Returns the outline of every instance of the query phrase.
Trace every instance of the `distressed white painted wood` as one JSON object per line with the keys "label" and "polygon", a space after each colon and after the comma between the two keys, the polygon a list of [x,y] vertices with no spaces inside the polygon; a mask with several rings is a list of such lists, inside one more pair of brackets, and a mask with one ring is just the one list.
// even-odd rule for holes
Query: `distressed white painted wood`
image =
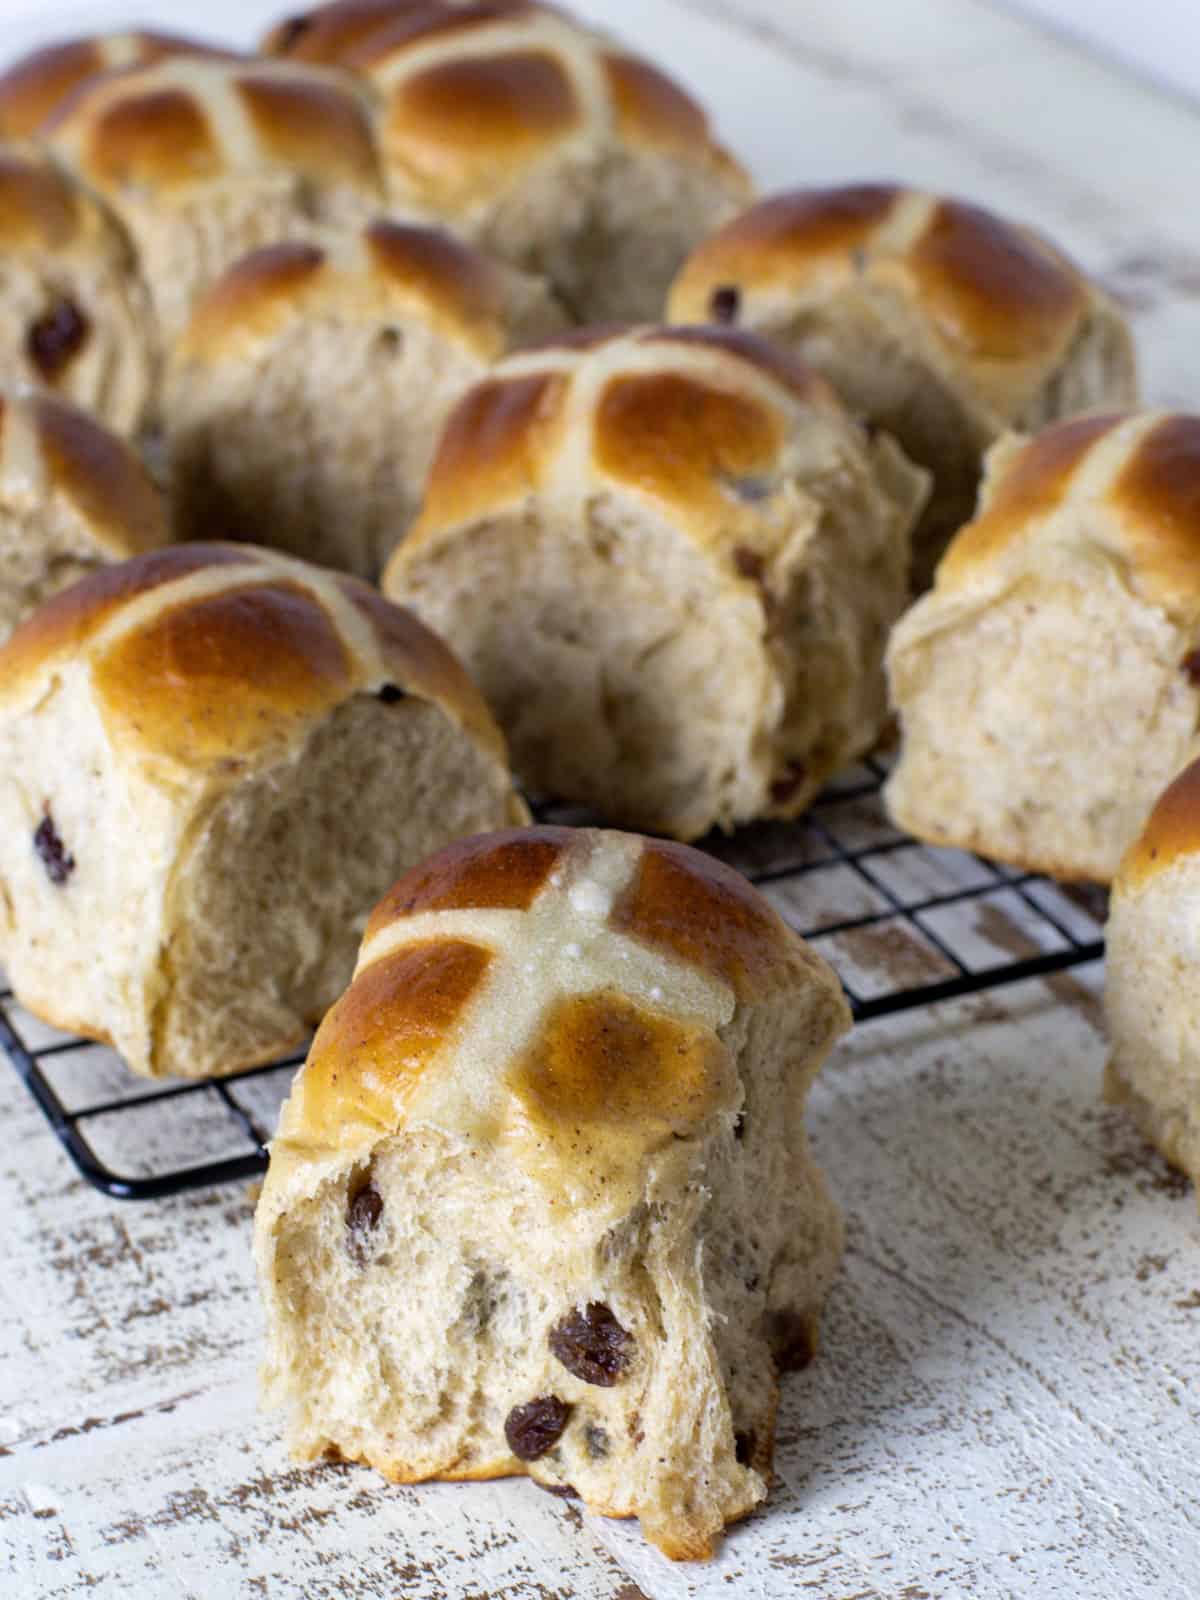
{"label": "distressed white painted wood", "polygon": [[[389,1489],[362,1468],[291,1468],[274,1419],[256,1414],[254,1390],[259,1324],[249,1259],[251,1200],[242,1189],[211,1191],[139,1208],[107,1201],[77,1180],[23,1088],[0,1062],[0,1205],[6,1244],[0,1291],[0,1595],[54,1600],[84,1592],[133,1600],[225,1600],[226,1596],[620,1600],[811,1595],[822,1600],[941,1600],[944,1596],[1193,1600],[1200,1591],[1200,1527],[1193,1479],[1200,1424],[1200,1230],[1193,1196],[1097,1098],[1103,1051],[1093,970],[863,1028],[838,1054],[813,1095],[815,1142],[849,1217],[847,1267],[830,1303],[821,1359],[785,1385],[776,1489],[764,1511],[730,1534],[711,1566],[673,1567],[642,1543],[635,1527],[593,1519],[524,1483]],[[1200,209],[1194,204],[1200,121],[1192,112],[974,0],[595,0],[580,6],[659,56],[701,93],[765,184],[885,174],[962,192],[1046,226],[1125,298],[1136,316],[1151,400],[1194,405],[1200,386]],[[160,5],[160,20],[248,40],[275,6],[216,0],[204,7]],[[48,8],[8,1],[2,48],[15,52],[45,33]],[[56,31],[113,19],[109,3],[55,9]],[[993,949],[1014,934],[993,916],[965,931]]]}

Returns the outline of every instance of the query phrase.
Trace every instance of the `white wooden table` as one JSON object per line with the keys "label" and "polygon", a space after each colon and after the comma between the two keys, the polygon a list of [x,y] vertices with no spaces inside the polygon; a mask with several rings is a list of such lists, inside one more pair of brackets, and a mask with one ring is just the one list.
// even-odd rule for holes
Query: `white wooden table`
{"label": "white wooden table", "polygon": [[[259,1319],[249,1256],[252,1201],[243,1189],[211,1190],[140,1208],[106,1200],[77,1180],[22,1086],[0,1061],[0,1209],[6,1241],[0,1292],[0,1596],[52,1600],[83,1594],[223,1600],[227,1596],[528,1600],[815,1596],[817,1600],[997,1600],[1011,1596],[1192,1600],[1200,1593],[1195,1467],[1200,1429],[1200,1228],[1192,1195],[1098,1099],[1103,1049],[1094,969],[863,1028],[837,1055],[814,1093],[815,1144],[849,1217],[847,1265],[830,1303],[821,1359],[785,1385],[776,1488],[765,1510],[729,1535],[715,1563],[675,1568],[642,1543],[635,1525],[604,1523],[524,1482],[390,1489],[364,1469],[289,1465],[276,1421],[255,1411]],[[597,0],[581,6],[657,55],[701,93],[765,185],[882,175],[961,192],[1048,228],[1125,299],[1137,318],[1150,399],[1185,406],[1200,390],[1200,117],[973,0]],[[247,39],[274,7],[217,0],[205,7],[160,6],[160,19]],[[50,17],[10,1],[5,50],[39,38]],[[54,11],[59,30],[113,15],[99,3]]]}

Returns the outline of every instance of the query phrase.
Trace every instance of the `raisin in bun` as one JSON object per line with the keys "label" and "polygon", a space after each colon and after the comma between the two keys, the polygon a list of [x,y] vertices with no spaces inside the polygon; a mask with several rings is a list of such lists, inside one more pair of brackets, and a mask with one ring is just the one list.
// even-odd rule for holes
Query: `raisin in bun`
{"label": "raisin in bun", "polygon": [[924,589],[949,538],[971,516],[984,450],[1007,428],[1030,430],[1087,408],[1136,404],[1135,358],[1129,329],[1114,303],[1042,236],[973,205],[883,183],[788,192],[762,201],[701,244],[682,269],[669,294],[670,321],[735,323],[769,337],[827,374],[854,413],[891,432],[911,458],[934,473],[934,489],[914,542],[916,588]]}
{"label": "raisin in bun", "polygon": [[49,394],[0,388],[0,642],[45,600],[98,567],[153,550],[169,542],[165,500],[130,447],[83,412]]}
{"label": "raisin in bun", "polygon": [[840,1256],[839,1217],[810,1154],[803,1117],[807,1088],[850,1016],[835,976],[738,874],[690,848],[601,831],[534,828],[458,843],[407,875],[371,915],[353,983],[326,1017],[284,1109],[256,1216],[256,1254],[267,1313],[266,1391],[290,1410],[292,1448],[305,1460],[330,1452],[375,1466],[394,1482],[526,1475],[609,1516],[640,1516],[645,1534],[672,1558],[705,1558],[724,1525],[744,1515],[767,1493],[780,1371],[812,1355],[820,1310]]}
{"label": "raisin in bun", "polygon": [[748,335],[712,329],[590,333],[507,359],[455,408],[435,456],[420,517],[386,569],[384,586],[443,632],[468,665],[509,737],[516,769],[532,791],[584,803],[612,821],[688,839],[755,818],[797,816],[831,774],[874,743],[886,714],[882,658],[886,635],[908,597],[909,530],[926,484],[886,436],[870,441],[843,410],[826,381]]}
{"label": "raisin in bun", "polygon": [[1071,879],[1110,880],[1162,789],[1186,760],[1200,724],[1200,416],[1152,414],[1089,417],[1058,424],[1028,441],[1006,438],[989,453],[978,516],[950,545],[932,590],[910,610],[893,633],[887,656],[893,697],[903,728],[902,754],[885,793],[898,825],[928,842],[974,850],[1016,866]]}
{"label": "raisin in bun", "polygon": [[108,210],[51,160],[45,151],[27,142],[0,142],[0,363],[7,383],[22,382],[48,389],[94,413],[100,421],[122,434],[135,433],[147,416],[153,384],[153,345],[147,326],[147,303],[127,239]]}
{"label": "raisin in bun", "polygon": [[176,55],[216,59],[233,57],[233,53],[195,40],[155,29],[69,39],[53,43],[27,54],[0,75],[0,137],[23,138],[40,133],[44,126],[82,85],[111,71],[151,64]]}
{"label": "raisin in bun", "polygon": [[0,650],[0,935],[4,966],[19,1001],[56,1026],[111,1042],[137,1073],[206,1077],[251,1065],[299,1043],[346,984],[365,915],[396,874],[451,839],[527,815],[511,789],[502,739],[472,685],[448,650],[416,620],[356,580],[248,546],[194,544],[168,548],[95,573],[43,606]]}
{"label": "raisin in bun", "polygon": [[1161,794],[1143,830],[1124,857],[1112,887],[1106,939],[1105,1006],[1111,1048],[1105,1082],[1106,1098],[1129,1108],[1143,1133],[1177,1169],[1200,1181],[1200,1007],[1198,1003],[1196,927],[1200,926],[1200,763],[1187,766]]}
{"label": "raisin in bun", "polygon": [[378,208],[381,192],[376,146],[365,94],[340,73],[282,62],[171,58],[157,64],[93,80],[79,90],[46,131],[56,153],[112,205],[134,242],[165,342],[179,334],[198,297],[241,255],[264,244],[311,236],[323,226],[361,225]]}
{"label": "raisin in bun", "polygon": [[176,528],[181,537],[199,536],[212,527],[374,579],[415,514],[441,424],[456,400],[508,350],[561,329],[565,319],[544,284],[486,257],[447,232],[385,221],[314,244],[270,246],[237,262],[201,303],[172,356],[164,401]]}
{"label": "raisin in bun", "polygon": [[661,71],[556,9],[511,3],[430,7],[373,31],[344,60],[378,91],[381,148],[392,205],[450,225],[488,252],[549,279],[573,317],[580,322],[657,319],[670,279],[693,244],[750,198],[750,182],[736,162],[715,142],[702,108]]}

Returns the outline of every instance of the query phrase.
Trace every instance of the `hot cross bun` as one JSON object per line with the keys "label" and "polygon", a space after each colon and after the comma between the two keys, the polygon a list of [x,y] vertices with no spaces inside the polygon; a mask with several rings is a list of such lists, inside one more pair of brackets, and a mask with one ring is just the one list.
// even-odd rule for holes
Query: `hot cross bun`
{"label": "hot cross bun", "polygon": [[371,914],[353,982],[325,1019],[283,1113],[256,1217],[256,1250],[268,1321],[267,1392],[290,1409],[292,1446],[304,1460],[328,1453],[370,1463],[396,1482],[526,1475],[609,1516],[639,1515],[646,1535],[675,1559],[707,1557],[724,1524],[746,1514],[768,1489],[779,1372],[812,1356],[821,1306],[840,1257],[840,1222],[807,1146],[803,1109],[809,1084],[850,1017],[835,976],[736,872],[687,847],[617,833],[540,827],[460,842],[408,874]]}
{"label": "hot cross bun", "polygon": [[572,317],[581,322],[657,320],[668,284],[690,248],[751,197],[746,173],[715,140],[703,110],[683,89],[655,67],[556,8],[521,0],[474,4],[394,7],[391,23],[378,28],[360,6],[319,9],[294,42],[297,54],[318,53],[360,73],[379,95],[378,127],[390,201],[405,211],[447,223],[489,253],[550,279]]}
{"label": "hot cross bun", "polygon": [[1137,400],[1134,351],[1128,327],[1114,303],[1043,237],[977,206],[888,184],[861,184],[783,193],[762,201],[701,244],[683,267],[670,292],[668,316],[672,322],[716,322],[746,327],[774,340],[828,375],[854,413],[891,432],[910,457],[934,473],[934,491],[914,540],[914,581],[923,590],[949,537],[971,516],[984,451],[1006,428],[1031,429],[1094,406],[1124,407]]}
{"label": "hot cross bun", "polygon": [[447,232],[378,219],[364,231],[332,236],[323,245],[296,243],[267,247],[236,264],[201,303],[172,356],[164,399],[175,522],[181,537],[201,536],[213,526],[374,580],[414,516],[440,428],[454,402],[507,351],[561,329],[565,319],[544,284],[482,255]]}
{"label": "hot cross bun", "polygon": [[668,329],[622,334],[592,330],[504,361],[454,410],[435,456],[420,517],[386,569],[384,588],[426,617],[460,651],[509,737],[516,768],[531,790],[584,803],[609,820],[686,839],[762,816],[796,817],[832,773],[874,743],[886,713],[882,658],[886,634],[907,600],[910,527],[926,482],[884,435],[871,441],[844,412],[827,381],[765,344],[737,331]]}
{"label": "hot cross bun", "polygon": [[1152,414],[1093,416],[1057,424],[1030,440],[1003,439],[988,457],[978,516],[952,543],[938,571],[936,585],[898,624],[888,649],[888,671],[903,733],[902,755],[885,793],[893,815],[904,829],[931,842],[971,849],[1024,868],[1064,877],[1109,882],[1164,786],[1186,760],[1200,724],[1200,416]]}
{"label": "hot cross bun", "polygon": [[178,55],[215,59],[232,58],[232,52],[162,30],[143,30],[70,39],[42,47],[21,58],[0,75],[0,136],[15,138],[34,137],[82,85],[97,77],[115,71],[147,65]]}
{"label": "hot cross bun", "polygon": [[166,548],[99,571],[49,601],[0,648],[0,941],[5,968],[19,1001],[57,1026],[109,1041],[139,1073],[205,1077],[252,1065],[301,1042],[348,980],[363,918],[395,875],[450,839],[527,815],[511,789],[502,738],[456,659],[425,627],[358,581],[248,546],[196,544]]}
{"label": "hot cross bun", "polygon": [[110,74],[86,83],[50,123],[46,134],[56,154],[109,203],[132,237],[153,301],[162,339],[168,344],[179,334],[197,299],[238,257],[259,246],[318,234],[322,226],[362,225],[378,208],[382,192],[376,145],[366,95],[343,74],[282,62],[175,57],[138,69]]}

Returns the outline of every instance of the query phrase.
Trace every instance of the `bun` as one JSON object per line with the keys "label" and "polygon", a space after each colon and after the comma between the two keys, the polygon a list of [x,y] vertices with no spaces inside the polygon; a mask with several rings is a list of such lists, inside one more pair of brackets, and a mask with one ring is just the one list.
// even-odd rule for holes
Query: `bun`
{"label": "bun", "polygon": [[770,1477],[778,1372],[812,1356],[819,1313],[841,1252],[840,1221],[809,1153],[803,1118],[806,1089],[850,1017],[835,976],[735,872],[688,848],[599,831],[534,828],[456,844],[403,879],[371,915],[353,984],[325,1019],[283,1113],[256,1216],[256,1255],[268,1316],[267,1394],[290,1408],[292,1447],[303,1460],[329,1452],[373,1465],[395,1482],[524,1474],[609,1516],[640,1516],[646,1536],[677,1560],[707,1557],[720,1530],[764,1497]]}
{"label": "bun", "polygon": [[751,186],[742,168],[714,141],[704,112],[678,85],[647,63],[547,6],[505,3],[431,7],[372,32],[345,62],[367,78],[380,97],[379,133],[391,204],[452,226],[490,254],[550,279],[572,316],[582,322],[657,320],[670,279],[693,244],[750,198]]}
{"label": "bun", "polygon": [[108,212],[33,144],[0,143],[0,246],[4,269],[0,282],[0,361],[8,380],[48,389],[93,412],[101,421],[121,434],[135,433],[146,418],[153,379],[153,343],[146,329],[147,305],[128,244]]}
{"label": "bun", "polygon": [[1200,762],[1193,762],[1168,785],[1123,861],[1113,884],[1106,937],[1105,1004],[1111,1049],[1105,1081],[1106,1098],[1129,1108],[1143,1133],[1171,1163],[1197,1182],[1200,1178],[1200,1014],[1194,998],[1195,932],[1200,914]]}
{"label": "bun", "polygon": [[167,32],[145,30],[72,39],[48,45],[21,58],[0,75],[0,137],[25,139],[41,132],[44,126],[81,86],[97,77],[118,70],[152,64],[176,55],[213,59],[236,59],[233,53]]}
{"label": "bun", "polygon": [[165,501],[134,453],[86,414],[48,395],[0,390],[0,643],[42,602],[97,567],[147,552],[169,542]]}
{"label": "bun", "polygon": [[57,154],[111,204],[133,239],[166,344],[179,334],[198,297],[240,256],[261,245],[311,236],[323,226],[359,226],[377,209],[381,197],[380,174],[367,100],[344,75],[281,62],[173,58],[153,66],[108,76],[84,86],[47,131]]}
{"label": "bun", "polygon": [[1045,430],[1032,441],[1004,440],[989,454],[978,516],[953,542],[938,571],[935,587],[896,626],[887,654],[892,694],[903,728],[902,756],[885,792],[892,815],[903,829],[933,843],[975,850],[1023,869],[1108,882],[1165,784],[1186,760],[1200,715],[1200,419],[1185,414],[1083,417]]}
{"label": "bun", "polygon": [[415,514],[440,427],[455,401],[507,350],[562,328],[564,319],[543,284],[487,258],[443,231],[378,220],[362,232],[315,244],[278,245],[250,255],[233,267],[202,302],[172,357],[165,400],[176,524],[182,537],[204,537],[216,528],[374,579]]}
{"label": "bun", "polygon": [[385,570],[384,587],[442,630],[467,662],[510,739],[516,768],[531,791],[582,802],[610,820],[686,839],[762,816],[798,816],[830,775],[874,743],[885,715],[882,646],[907,594],[908,530],[924,495],[924,480],[885,437],[869,443],[822,379],[748,335],[712,330],[593,331],[504,361],[453,412],[433,463],[420,518]]}
{"label": "bun", "polygon": [[1113,302],[1042,236],[976,206],[883,183],[788,192],[762,201],[701,244],[683,267],[670,292],[668,315],[672,322],[734,322],[778,342],[828,376],[852,412],[891,432],[912,460],[933,472],[934,489],[914,542],[916,588],[926,588],[947,540],[971,516],[984,450],[1007,428],[1031,430],[1090,407],[1126,407],[1137,403],[1135,357],[1128,326]]}
{"label": "bun", "polygon": [[0,650],[0,892],[4,965],[20,1002],[60,1028],[109,1041],[143,1075],[213,1076],[261,1062],[300,1042],[348,981],[362,917],[397,873],[450,839],[526,815],[511,791],[501,737],[459,664],[427,629],[358,582],[248,547],[200,544],[167,548],[95,573],[42,607]]}

